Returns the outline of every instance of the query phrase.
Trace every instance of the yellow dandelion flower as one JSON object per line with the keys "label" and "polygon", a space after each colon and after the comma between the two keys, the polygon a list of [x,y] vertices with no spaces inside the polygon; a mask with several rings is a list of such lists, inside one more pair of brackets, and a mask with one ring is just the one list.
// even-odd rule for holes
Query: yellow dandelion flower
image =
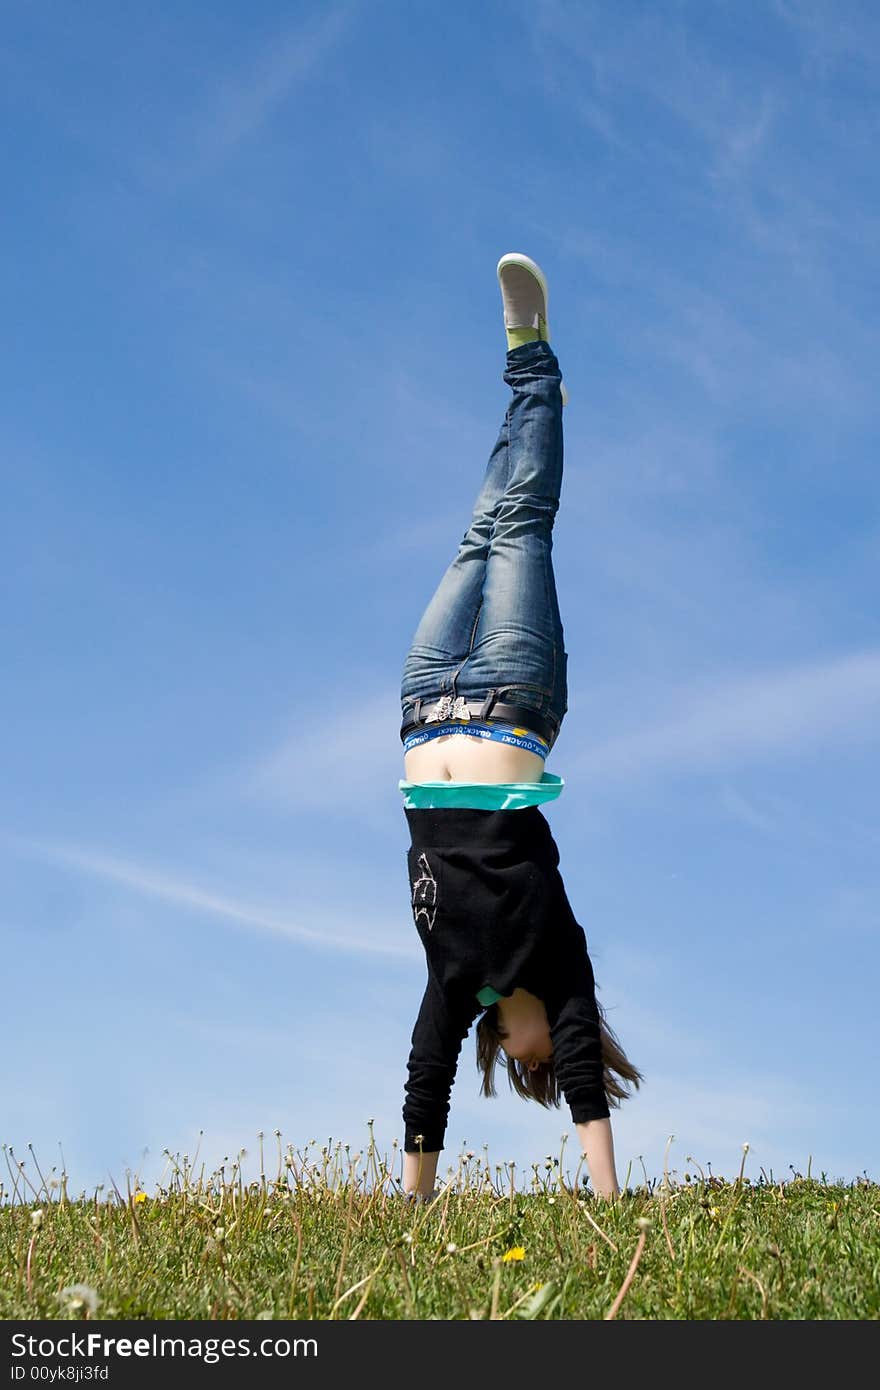
{"label": "yellow dandelion flower", "polygon": [[147,1195],[144,1191],[139,1191],[135,1194],[134,1199],[135,1203],[141,1203],[147,1200]]}
{"label": "yellow dandelion flower", "polygon": [[502,1261],[506,1262],[515,1260],[520,1261],[525,1258],[525,1249],[521,1246],[516,1246],[506,1251],[502,1257]]}

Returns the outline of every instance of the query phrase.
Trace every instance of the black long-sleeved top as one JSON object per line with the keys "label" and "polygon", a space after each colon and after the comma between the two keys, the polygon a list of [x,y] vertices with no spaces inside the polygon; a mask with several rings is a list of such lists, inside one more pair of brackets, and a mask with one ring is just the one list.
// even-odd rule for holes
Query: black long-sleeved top
{"label": "black long-sleeved top", "polygon": [[412,841],[407,858],[413,917],[427,957],[428,980],[413,1032],[403,1110],[406,1152],[434,1152],[443,1148],[451,1091],[464,1038],[483,1007],[475,995],[487,984],[504,997],[520,986],[543,1000],[547,1015],[557,1077],[575,1124],[610,1115],[604,1087],[595,981],[584,932],[574,917],[558,868],[559,853],[549,825],[536,805],[512,810],[405,808]]}

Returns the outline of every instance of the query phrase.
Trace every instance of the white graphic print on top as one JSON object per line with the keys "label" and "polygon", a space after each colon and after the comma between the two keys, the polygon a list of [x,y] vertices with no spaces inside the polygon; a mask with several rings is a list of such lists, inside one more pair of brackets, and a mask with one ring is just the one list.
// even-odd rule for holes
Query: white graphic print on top
{"label": "white graphic print on top", "polygon": [[425,854],[423,851],[418,856],[417,862],[419,873],[413,884],[412,897],[413,914],[416,926],[421,922],[431,931],[435,921],[437,905],[437,883]]}

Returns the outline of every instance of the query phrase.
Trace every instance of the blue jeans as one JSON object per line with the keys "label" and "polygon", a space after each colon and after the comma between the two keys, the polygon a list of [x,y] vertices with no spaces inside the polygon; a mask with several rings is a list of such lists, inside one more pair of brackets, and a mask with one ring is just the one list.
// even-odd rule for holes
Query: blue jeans
{"label": "blue jeans", "polygon": [[544,714],[558,729],[567,710],[567,659],[552,562],[552,530],[559,505],[563,468],[562,408],[559,363],[547,342],[537,341],[509,350],[504,378],[514,393],[489,461],[468,529],[420,620],[402,670],[401,716],[417,697],[432,701],[447,693],[482,702],[493,691],[499,701],[524,706]]}

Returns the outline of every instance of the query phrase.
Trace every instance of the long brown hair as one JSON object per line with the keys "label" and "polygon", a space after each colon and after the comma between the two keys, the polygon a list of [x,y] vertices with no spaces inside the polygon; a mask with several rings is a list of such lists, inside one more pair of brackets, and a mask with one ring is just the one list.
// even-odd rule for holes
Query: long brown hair
{"label": "long brown hair", "polygon": [[[630,1098],[632,1088],[637,1089],[644,1076],[628,1059],[615,1033],[607,1021],[603,1004],[597,999],[603,1067],[603,1084],[609,1108],[618,1108],[621,1100]],[[562,1095],[553,1060],[541,1063],[534,1071],[530,1071],[526,1063],[507,1056],[507,1070],[510,1087],[523,1099],[536,1101],[547,1108],[561,1105]],[[479,1020],[476,1031],[476,1066],[484,1074],[480,1092],[488,1097],[496,1095],[494,1080],[495,1065],[502,1053],[502,1041],[508,1034],[500,1027],[497,1003],[493,1003]]]}

